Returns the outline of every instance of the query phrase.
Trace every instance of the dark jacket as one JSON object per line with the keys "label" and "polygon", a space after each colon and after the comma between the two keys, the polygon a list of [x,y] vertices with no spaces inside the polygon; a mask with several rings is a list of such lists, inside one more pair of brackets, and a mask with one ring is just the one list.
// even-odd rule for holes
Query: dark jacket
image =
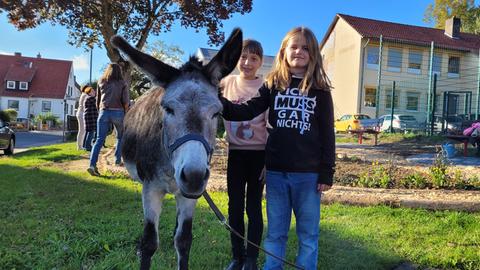
{"label": "dark jacket", "polygon": [[260,88],[258,97],[253,98],[244,104],[235,104],[220,96],[223,107],[223,116],[226,120],[235,121],[242,121],[251,119],[269,109],[267,127],[269,134],[266,146],[266,170],[285,172],[314,172],[320,174],[317,182],[332,185],[335,163],[335,145],[334,122],[333,104],[330,90],[310,89],[307,96],[300,94],[298,87],[301,79],[293,78],[289,88],[284,91],[277,89],[270,89],[265,85]]}
{"label": "dark jacket", "polygon": [[96,105],[96,98],[93,96],[88,96],[86,100],[85,99],[84,115],[85,125],[85,129],[87,132],[96,131],[97,124],[98,112]]}

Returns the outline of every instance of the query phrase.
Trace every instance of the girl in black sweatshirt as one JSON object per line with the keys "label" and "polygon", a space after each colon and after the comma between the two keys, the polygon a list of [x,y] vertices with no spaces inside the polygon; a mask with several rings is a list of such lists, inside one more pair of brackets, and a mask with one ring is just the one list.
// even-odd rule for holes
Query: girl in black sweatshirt
{"label": "girl in black sweatshirt", "polygon": [[[299,245],[296,260],[296,264],[307,269],[317,269],[321,193],[331,188],[335,164],[335,144],[333,106],[329,82],[323,67],[317,39],[310,29],[303,27],[297,27],[288,32],[282,42],[272,70],[266,78],[266,82],[259,90],[260,95],[243,104],[234,104],[220,96],[224,109],[223,116],[226,120],[235,121],[249,120],[269,109],[267,126],[269,134],[266,146],[266,193],[268,228],[264,245],[266,249],[278,256],[285,257],[287,237],[290,226],[292,209],[296,219],[296,229]],[[280,261],[267,255],[264,270],[283,268]]]}

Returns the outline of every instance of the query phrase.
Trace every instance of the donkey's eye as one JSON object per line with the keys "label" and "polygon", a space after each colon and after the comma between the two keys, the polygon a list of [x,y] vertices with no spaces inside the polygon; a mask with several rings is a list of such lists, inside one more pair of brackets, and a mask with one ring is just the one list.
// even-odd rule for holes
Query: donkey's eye
{"label": "donkey's eye", "polygon": [[174,110],[169,107],[165,106],[163,107],[167,114],[175,115],[174,114]]}

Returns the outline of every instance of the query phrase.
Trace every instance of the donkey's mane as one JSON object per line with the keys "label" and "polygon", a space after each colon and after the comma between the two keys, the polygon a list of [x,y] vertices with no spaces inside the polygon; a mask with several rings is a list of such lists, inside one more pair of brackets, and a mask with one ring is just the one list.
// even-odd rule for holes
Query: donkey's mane
{"label": "donkey's mane", "polygon": [[203,65],[199,58],[195,56],[190,56],[189,61],[184,64],[181,66],[180,70],[182,73],[195,72],[197,71],[200,72],[202,71]]}

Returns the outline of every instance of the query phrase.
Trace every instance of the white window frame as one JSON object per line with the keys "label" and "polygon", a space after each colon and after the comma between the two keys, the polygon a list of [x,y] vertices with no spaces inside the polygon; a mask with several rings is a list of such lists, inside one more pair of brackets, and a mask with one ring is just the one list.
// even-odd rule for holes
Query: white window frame
{"label": "white window frame", "polygon": [[[423,52],[421,51],[410,50],[409,53],[408,66],[407,71],[408,73],[417,74],[421,74],[423,57]],[[420,63],[412,62],[412,57],[415,55],[420,56]],[[411,64],[418,64],[421,66],[418,68],[411,67]]]}
{"label": "white window frame", "polygon": [[[19,111],[20,103],[20,101],[18,100],[7,100],[7,105],[8,109],[13,109],[17,111]],[[11,102],[15,102],[19,105],[18,106],[17,108],[11,106]]]}
{"label": "white window frame", "polygon": [[16,82],[14,81],[7,81],[7,87],[5,88],[10,89],[16,89]]}
{"label": "white window frame", "polygon": [[19,82],[19,89],[22,90],[28,90],[28,82]]}
{"label": "white window frame", "polygon": [[[379,48],[377,47],[367,47],[367,68],[369,69],[378,70],[379,64]],[[376,60],[377,63],[369,63],[369,57],[370,53],[373,53],[376,52]]]}
{"label": "white window frame", "polygon": [[[459,78],[460,76],[460,57],[458,56],[449,56],[448,61],[448,70],[447,77],[452,78]],[[457,70],[458,68],[458,73],[452,72],[450,72],[450,60],[453,58],[457,58],[458,60],[458,65]]]}
{"label": "white window frame", "polygon": [[[42,101],[42,112],[51,112],[52,106],[52,102],[50,101]],[[49,104],[50,108],[47,110],[45,107],[46,104]]]}
{"label": "white window frame", "polygon": [[[388,49],[387,66],[387,70],[393,72],[401,72],[403,55],[403,52],[401,48],[390,48]],[[400,55],[399,59],[392,59],[392,52],[399,52],[400,54]],[[399,62],[400,66],[399,67],[395,66],[390,66],[390,64],[396,64],[396,62]]]}
{"label": "white window frame", "polygon": [[[420,98],[420,94],[419,92],[409,91],[407,92],[406,92],[405,109],[406,111],[413,112],[418,112],[419,110]],[[408,98],[410,97],[416,97],[417,99],[417,105],[415,110],[409,109],[408,106]]]}

